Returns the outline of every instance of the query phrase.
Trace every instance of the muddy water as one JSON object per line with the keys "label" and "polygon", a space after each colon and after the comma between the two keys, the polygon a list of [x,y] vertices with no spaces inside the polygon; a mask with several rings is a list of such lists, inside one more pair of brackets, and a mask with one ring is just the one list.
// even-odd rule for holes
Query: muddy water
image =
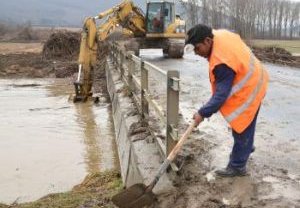
{"label": "muddy water", "polygon": [[[260,111],[258,119],[255,141],[256,149],[255,153],[251,156],[248,169],[253,178],[255,176],[256,183],[251,177],[246,179],[249,184],[255,188],[260,195],[254,197],[261,201],[268,201],[268,207],[274,207],[276,204],[279,207],[291,207],[296,204],[300,203],[300,129],[300,111],[299,107],[300,99],[299,95],[300,81],[300,69],[281,66],[264,63],[270,75],[270,80],[268,92]],[[211,96],[208,74],[208,64],[205,59],[192,55],[185,56],[184,59],[176,60],[163,59],[161,51],[155,50],[144,50],[141,54],[147,60],[157,65],[166,70],[179,70],[181,75],[180,110],[183,116],[188,122],[192,116]],[[199,127],[202,136],[198,140],[205,139],[217,145],[210,152],[212,160],[210,165],[212,174],[215,169],[226,166],[232,146],[232,140],[231,131],[221,115],[217,113],[208,120],[205,120]],[[256,192],[249,193],[242,196],[236,194],[236,190],[244,190],[244,186],[238,179],[234,181],[234,191],[228,194],[231,199],[240,198],[238,199],[253,197]],[[255,204],[254,201],[249,204]],[[223,182],[219,180],[218,183]]]}
{"label": "muddy water", "polygon": [[89,173],[111,169],[116,167],[114,147],[113,124],[109,104],[103,102],[97,106],[90,104],[74,104],[68,101],[68,97],[74,90],[67,80],[0,80],[0,185],[0,202],[4,203],[21,202],[35,200],[49,193],[67,191],[77,184]]}

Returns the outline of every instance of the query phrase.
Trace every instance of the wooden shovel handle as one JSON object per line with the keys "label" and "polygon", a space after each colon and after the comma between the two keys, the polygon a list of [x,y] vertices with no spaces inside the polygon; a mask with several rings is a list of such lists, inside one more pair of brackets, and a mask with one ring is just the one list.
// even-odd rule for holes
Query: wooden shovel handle
{"label": "wooden shovel handle", "polygon": [[194,121],[193,121],[185,132],[180,139],[176,145],[173,149],[160,167],[156,175],[152,181],[147,188],[146,191],[147,192],[151,191],[159,180],[170,164],[174,159],[181,148],[185,141],[188,137],[196,125]]}
{"label": "wooden shovel handle", "polygon": [[167,158],[167,160],[172,161],[173,161],[179,151],[188,137],[189,136],[196,125],[194,121],[189,125],[189,127],[188,128],[181,137],[176,145],[170,153]]}

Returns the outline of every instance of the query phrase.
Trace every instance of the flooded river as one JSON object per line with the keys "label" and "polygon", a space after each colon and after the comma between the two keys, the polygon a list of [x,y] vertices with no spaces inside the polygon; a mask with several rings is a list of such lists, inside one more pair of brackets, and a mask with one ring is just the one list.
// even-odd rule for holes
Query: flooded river
{"label": "flooded river", "polygon": [[0,80],[0,178],[0,202],[5,203],[33,201],[49,193],[68,191],[75,185],[80,183],[83,178],[89,173],[108,170],[116,167],[116,161],[113,126],[110,107],[109,103],[103,103],[96,105],[91,103],[75,104],[68,102],[68,97],[73,91],[73,87],[68,81],[56,79],[42,80],[31,80],[23,79],[19,80]]}

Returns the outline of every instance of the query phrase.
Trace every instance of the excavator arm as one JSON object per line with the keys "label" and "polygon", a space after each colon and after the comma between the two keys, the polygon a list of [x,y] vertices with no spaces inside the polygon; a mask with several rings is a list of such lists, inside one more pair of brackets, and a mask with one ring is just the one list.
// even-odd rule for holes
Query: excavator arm
{"label": "excavator arm", "polygon": [[[110,15],[110,17],[114,18],[113,22],[114,21],[119,25],[128,30],[132,31],[132,33],[136,36],[145,36],[146,32],[145,27],[145,17],[141,9],[133,4],[132,1],[126,0],[123,1],[123,2],[116,6],[108,10],[98,14],[95,18],[96,19],[102,19]],[[110,20],[106,21],[109,22]]]}
{"label": "excavator arm", "polygon": [[[92,77],[94,66],[95,68],[97,53],[98,41],[103,41],[108,38],[111,33],[119,26],[123,27],[124,33],[131,34],[137,37],[141,37],[145,36],[146,32],[145,27],[145,18],[143,13],[140,8],[136,7],[132,2],[133,1],[125,0],[117,6],[100,13],[95,17],[90,17],[85,19],[81,36],[81,41],[79,59],[78,61],[79,65],[79,71],[77,80],[74,82],[75,90],[75,96],[73,100],[74,102],[81,101],[86,101],[91,94],[92,84]],[[107,18],[97,29],[96,24],[96,20]]]}

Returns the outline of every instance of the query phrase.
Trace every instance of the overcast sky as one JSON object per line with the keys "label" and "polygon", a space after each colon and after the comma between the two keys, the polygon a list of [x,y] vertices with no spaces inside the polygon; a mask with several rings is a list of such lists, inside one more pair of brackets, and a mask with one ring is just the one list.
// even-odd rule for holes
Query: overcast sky
{"label": "overcast sky", "polygon": [[[0,22],[7,21],[5,22],[22,23],[20,24],[30,21],[34,25],[56,25],[81,26],[85,16],[93,16],[120,3],[122,0],[0,0]],[[135,4],[142,8],[144,10],[146,6],[146,0],[133,0]],[[300,2],[300,0],[292,0],[296,2]]]}
{"label": "overcast sky", "polygon": [[[99,13],[120,3],[122,1],[120,0],[57,0],[0,0],[0,21],[17,22],[22,22],[31,21],[32,24],[59,24],[63,25],[66,24],[81,25],[84,17],[89,16],[94,16]],[[146,4],[146,0],[134,0],[134,3],[144,9]]]}

